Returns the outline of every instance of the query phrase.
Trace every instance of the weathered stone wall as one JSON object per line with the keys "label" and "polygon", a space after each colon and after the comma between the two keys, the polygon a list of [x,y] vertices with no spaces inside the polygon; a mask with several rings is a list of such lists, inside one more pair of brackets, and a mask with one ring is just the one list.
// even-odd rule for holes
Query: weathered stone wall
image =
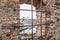
{"label": "weathered stone wall", "polygon": [[47,40],[60,40],[60,0],[54,0],[55,2],[53,4],[54,9],[52,14],[51,17],[51,22],[49,31],[47,35],[48,35]]}
{"label": "weathered stone wall", "polygon": [[1,22],[3,25],[15,23],[18,23],[19,17],[19,3],[15,3],[20,1],[16,0],[18,1],[10,0],[2,0],[3,2],[4,3],[0,2],[1,3],[0,8],[1,20],[3,22]]}
{"label": "weathered stone wall", "polygon": [[[12,35],[12,31],[11,30],[13,29],[13,25],[15,23],[18,24],[20,20],[19,20],[19,17],[20,15],[19,15],[19,12],[20,10],[19,10],[19,4],[21,4],[19,3],[19,0],[0,0],[0,37],[2,37],[2,40],[11,40],[11,38],[12,36],[11,35]],[[8,29],[9,28],[12,27],[12,29]],[[9,35],[9,37],[7,37]],[[5,28],[3,29],[3,28]],[[11,26],[12,25],[12,26]],[[11,36],[11,37],[10,37]]]}

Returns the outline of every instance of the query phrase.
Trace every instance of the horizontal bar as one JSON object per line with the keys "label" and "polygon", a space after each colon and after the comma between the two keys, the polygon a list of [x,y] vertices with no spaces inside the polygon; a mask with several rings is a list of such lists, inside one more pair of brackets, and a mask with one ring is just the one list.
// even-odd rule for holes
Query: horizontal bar
{"label": "horizontal bar", "polygon": [[[51,25],[49,24],[36,24],[34,25],[33,23],[33,26],[37,26],[44,25]],[[32,26],[32,24],[30,25],[21,25],[18,27],[25,27]]]}
{"label": "horizontal bar", "polygon": [[[14,9],[22,11],[30,11],[41,12],[48,12],[44,10],[40,11],[42,10],[33,10],[25,9],[13,8],[4,8],[8,10],[8,9],[12,10],[10,9]],[[0,9],[4,9],[2,8],[0,8]]]}
{"label": "horizontal bar", "polygon": [[20,11],[29,11],[40,12],[46,12],[44,11],[34,10],[24,9],[20,9]]}

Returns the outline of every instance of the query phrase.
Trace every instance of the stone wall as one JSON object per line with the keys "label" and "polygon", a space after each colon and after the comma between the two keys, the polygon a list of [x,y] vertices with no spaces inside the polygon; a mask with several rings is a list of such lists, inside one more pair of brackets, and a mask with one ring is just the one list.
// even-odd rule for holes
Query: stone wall
{"label": "stone wall", "polygon": [[[13,24],[18,24],[21,21],[19,20],[19,16],[21,16],[19,14],[20,9],[19,9],[20,7],[19,7],[19,0],[0,0],[0,30],[1,32],[0,32],[0,36],[2,38],[2,40],[11,40],[11,38],[12,36],[11,35],[12,35],[12,31],[11,30],[15,29],[13,28],[14,26]],[[9,36],[7,37],[7,36]],[[12,28],[11,28],[12,27]],[[4,28],[4,29],[3,28]],[[10,29],[9,29],[10,28]],[[11,37],[10,36],[11,36]],[[10,38],[10,39],[9,38]]]}
{"label": "stone wall", "polygon": [[1,3],[0,8],[1,13],[0,11],[1,17],[2,25],[10,24],[14,23],[18,23],[19,17],[19,4],[14,2],[18,2],[18,0],[17,1],[11,0],[1,0],[5,3],[0,2]]}
{"label": "stone wall", "polygon": [[54,10],[51,16],[51,22],[49,31],[47,35],[48,35],[47,38],[47,40],[60,40],[59,36],[60,38],[60,33],[59,35],[60,31],[60,0],[53,0],[56,2],[53,3],[54,5],[53,4]]}

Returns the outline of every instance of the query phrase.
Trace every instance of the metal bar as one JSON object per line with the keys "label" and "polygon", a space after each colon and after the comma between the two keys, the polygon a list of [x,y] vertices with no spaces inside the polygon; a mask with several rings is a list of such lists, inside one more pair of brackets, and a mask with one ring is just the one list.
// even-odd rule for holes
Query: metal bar
{"label": "metal bar", "polygon": [[[45,31],[45,40],[46,38],[46,29],[47,25],[46,24]],[[45,17],[47,18],[47,12]],[[47,5],[47,0],[46,3]],[[45,20],[46,20],[46,19],[45,18]],[[47,24],[47,21],[46,22]]]}
{"label": "metal bar", "polygon": [[[34,24],[36,25],[32,24],[34,25],[32,26],[36,26],[41,25],[39,26],[44,25],[50,25],[48,24]],[[31,26],[33,25],[23,25],[21,26],[19,27],[24,27]]]}
{"label": "metal bar", "polygon": [[[19,33],[20,37],[19,37],[20,39],[19,40],[23,40],[21,39],[21,33]],[[20,12],[21,10],[19,10],[19,14],[20,14]],[[20,9],[20,7],[18,9]],[[19,1],[20,2],[20,0]],[[21,18],[19,17],[19,18]],[[22,29],[20,28],[20,29]],[[19,15],[20,16],[20,15]],[[20,22],[20,21],[19,21]],[[21,32],[21,31],[20,32]]]}
{"label": "metal bar", "polygon": [[46,12],[42,10],[43,11],[38,10],[34,10],[24,9],[19,9],[22,11],[29,11],[40,12]]}
{"label": "metal bar", "polygon": [[[2,10],[4,8],[8,10],[9,9],[14,9],[24,11],[32,11],[41,12],[45,12],[45,10],[39,11],[41,10],[33,10],[25,9],[13,8],[9,8],[11,7],[5,8],[4,6],[0,6],[1,7],[3,7]],[[0,9],[1,9],[2,8],[0,8]]]}
{"label": "metal bar", "polygon": [[[47,25],[46,24],[45,31],[45,39],[46,37],[46,32],[47,28],[46,30]],[[47,18],[47,13],[45,17]],[[47,24],[47,20],[45,18],[46,22]]]}
{"label": "metal bar", "polygon": [[[32,40],[33,40],[33,11],[31,11],[32,13]],[[33,9],[32,5],[31,8],[32,9]],[[33,0],[32,1],[33,3]]]}
{"label": "metal bar", "polygon": [[[42,0],[40,0],[40,11],[42,11],[42,4]],[[40,29],[41,33],[41,39],[39,40],[42,40],[42,24]],[[40,16],[41,14],[40,18],[42,18],[42,12],[41,12]],[[42,23],[42,19],[40,21],[41,25]]]}
{"label": "metal bar", "polygon": [[[47,12],[44,10],[33,10],[25,9],[13,8],[6,8],[7,10],[10,9],[14,9],[22,11],[30,11],[41,12]],[[3,9],[3,8],[2,7],[2,9]]]}
{"label": "metal bar", "polygon": [[32,40],[33,40],[33,10],[32,12],[33,8],[33,0],[31,0],[31,12],[32,24]]}

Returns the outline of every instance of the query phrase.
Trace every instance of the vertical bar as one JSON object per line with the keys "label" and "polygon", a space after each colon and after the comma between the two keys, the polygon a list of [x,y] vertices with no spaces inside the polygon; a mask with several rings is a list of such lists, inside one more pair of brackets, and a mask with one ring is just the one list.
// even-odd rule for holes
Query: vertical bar
{"label": "vertical bar", "polygon": [[[46,15],[45,18],[46,22],[45,33],[45,39],[46,37],[46,31],[47,29],[46,28],[48,24],[47,23],[47,19],[46,21],[47,15],[47,13],[45,11]],[[47,39],[46,38],[46,40],[47,40]]]}
{"label": "vertical bar", "polygon": [[[21,40],[21,35],[19,30],[19,35],[20,35],[20,37],[19,40]],[[20,13],[19,13],[19,22],[20,22]],[[19,0],[19,3],[20,3],[20,0]],[[19,12],[20,12],[20,9]],[[21,8],[19,7],[19,8]],[[19,28],[20,29],[20,27]],[[20,5],[19,6],[20,6]]]}
{"label": "vertical bar", "polygon": [[[45,30],[45,39],[47,40],[46,37],[46,31],[47,29],[46,28],[48,24],[46,24]],[[47,14],[45,10],[46,15],[45,13],[46,16],[45,17],[46,23],[47,23],[46,17],[47,18]],[[46,3],[47,5],[47,0]]]}
{"label": "vertical bar", "polygon": [[[41,35],[41,39],[39,40],[42,40],[42,12],[40,12],[41,17],[40,15],[41,21],[40,19],[41,26],[40,24],[41,28],[40,27]],[[40,11],[42,11],[42,0],[40,0]]]}
{"label": "vertical bar", "polygon": [[33,40],[33,0],[31,0],[31,12],[32,24],[32,40]]}
{"label": "vertical bar", "polygon": [[[46,22],[45,23],[47,22],[46,19],[47,18],[46,15],[46,11],[44,12],[45,14],[45,20]],[[45,24],[45,38],[46,38],[46,25],[48,24]],[[47,5],[47,0],[46,3]]]}

